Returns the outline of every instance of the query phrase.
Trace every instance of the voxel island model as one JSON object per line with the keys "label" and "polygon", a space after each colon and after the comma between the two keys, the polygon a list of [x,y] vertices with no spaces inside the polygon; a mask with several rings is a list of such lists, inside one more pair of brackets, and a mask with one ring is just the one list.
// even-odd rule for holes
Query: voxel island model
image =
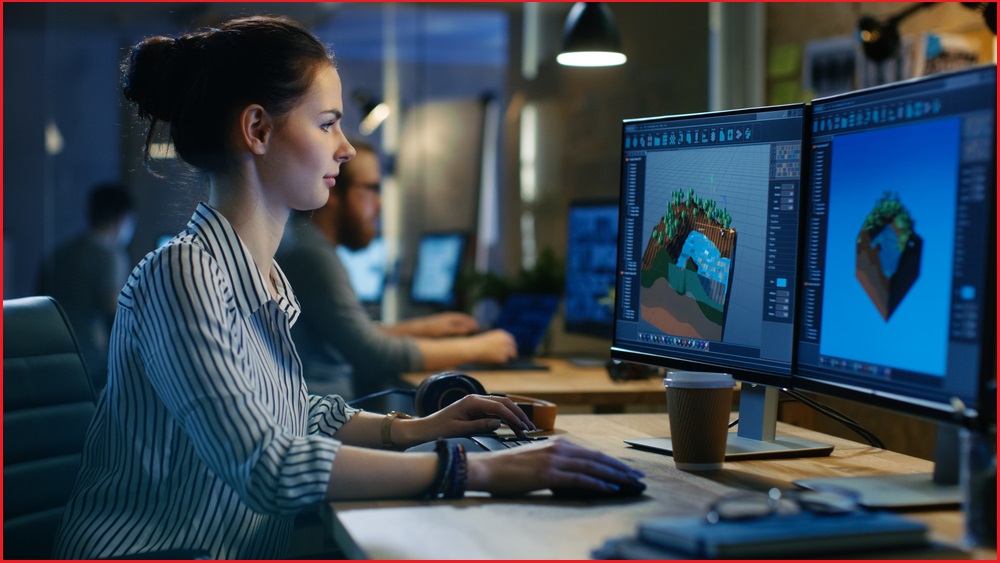
{"label": "voxel island model", "polygon": [[895,193],[885,192],[865,219],[857,238],[856,249],[856,277],[886,322],[918,278],[921,260],[922,240],[914,230],[914,221]]}
{"label": "voxel island model", "polygon": [[666,212],[652,232],[643,255],[641,270],[641,285],[645,288],[641,296],[642,318],[667,334],[720,341],[723,334],[737,239],[736,231],[730,228],[732,219],[726,209],[717,207],[716,201],[697,198],[692,188],[686,195],[681,191],[672,192],[672,200]]}

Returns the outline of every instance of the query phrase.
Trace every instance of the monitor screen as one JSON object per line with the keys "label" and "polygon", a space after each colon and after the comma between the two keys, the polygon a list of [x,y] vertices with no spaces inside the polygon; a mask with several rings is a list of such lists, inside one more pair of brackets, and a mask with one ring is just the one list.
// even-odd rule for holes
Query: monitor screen
{"label": "monitor screen", "polygon": [[384,240],[380,237],[376,237],[366,248],[356,251],[352,251],[341,245],[337,247],[337,252],[350,277],[351,284],[360,301],[364,303],[374,303],[381,302],[386,278],[388,262]]}
{"label": "monitor screen", "polygon": [[411,288],[411,300],[415,303],[422,303],[449,306],[455,303],[455,288],[462,264],[465,249],[466,235],[461,232],[448,232],[444,233],[427,233],[420,238]]}
{"label": "monitor screen", "polygon": [[[772,457],[822,456],[831,453],[832,445],[775,435],[779,389],[791,382],[793,363],[800,201],[801,160],[805,104],[623,121],[618,261],[612,357],[689,371],[724,371],[749,384],[740,386],[738,431],[727,438],[726,460]],[[672,453],[670,438],[627,440],[633,446]]]}
{"label": "monitor screen", "polygon": [[956,399],[975,410],[979,408],[979,392],[985,378],[995,378],[996,204],[996,69],[993,65],[814,100],[811,121],[811,168],[805,190],[806,212],[801,317],[795,387],[867,402],[941,421],[955,420]]}
{"label": "monitor screen", "polygon": [[618,229],[618,200],[573,201],[569,206],[564,303],[564,328],[567,333],[590,335],[610,339],[613,325],[615,281]]}
{"label": "monitor screen", "polygon": [[715,365],[745,381],[779,385],[787,382],[792,372],[801,157],[804,104],[633,120],[624,120],[616,302],[612,356],[670,367],[704,369]]}

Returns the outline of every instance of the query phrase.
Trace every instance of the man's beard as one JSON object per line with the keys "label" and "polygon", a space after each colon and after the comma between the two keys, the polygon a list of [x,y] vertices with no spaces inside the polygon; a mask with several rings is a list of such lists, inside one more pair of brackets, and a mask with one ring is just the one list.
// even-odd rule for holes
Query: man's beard
{"label": "man's beard", "polygon": [[369,246],[374,237],[374,228],[361,219],[345,214],[338,223],[340,230],[338,237],[340,244],[353,251],[361,250]]}

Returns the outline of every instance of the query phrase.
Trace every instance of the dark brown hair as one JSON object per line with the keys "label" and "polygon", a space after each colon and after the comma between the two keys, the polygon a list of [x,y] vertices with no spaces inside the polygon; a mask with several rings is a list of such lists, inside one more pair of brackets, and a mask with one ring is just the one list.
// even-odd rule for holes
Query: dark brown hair
{"label": "dark brown hair", "polygon": [[177,153],[184,161],[205,172],[223,172],[232,167],[235,158],[228,140],[230,124],[248,104],[258,103],[277,119],[291,110],[308,89],[320,64],[335,64],[333,53],[307,29],[293,19],[277,16],[256,16],[231,20],[215,28],[208,28],[174,38],[160,36],[147,38],[132,47],[122,66],[122,86],[125,97],[134,104],[140,118],[150,121],[145,150],[147,165],[154,129],[159,122],[169,123],[169,134]]}

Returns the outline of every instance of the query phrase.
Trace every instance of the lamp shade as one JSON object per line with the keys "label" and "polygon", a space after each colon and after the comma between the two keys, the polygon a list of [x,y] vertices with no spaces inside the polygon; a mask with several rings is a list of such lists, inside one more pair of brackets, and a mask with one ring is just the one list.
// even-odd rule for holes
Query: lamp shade
{"label": "lamp shade", "polygon": [[621,51],[619,34],[611,13],[606,4],[598,2],[576,2],[571,10],[564,25],[562,49],[556,60],[562,65],[591,67],[620,65],[626,62],[627,58]]}

